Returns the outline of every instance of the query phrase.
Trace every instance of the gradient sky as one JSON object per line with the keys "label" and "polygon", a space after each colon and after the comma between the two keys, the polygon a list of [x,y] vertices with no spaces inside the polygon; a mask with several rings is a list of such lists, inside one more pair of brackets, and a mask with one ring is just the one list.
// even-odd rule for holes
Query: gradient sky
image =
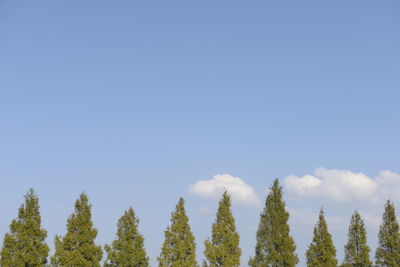
{"label": "gradient sky", "polygon": [[[163,239],[163,232],[169,223],[170,213],[181,195],[185,197],[187,210],[198,247],[199,259],[202,259],[203,242],[210,232],[217,201],[189,194],[187,189],[198,180],[207,180],[218,174],[228,174],[239,177],[254,189],[260,200],[264,200],[266,190],[275,177],[284,178],[292,174],[300,176],[311,173],[319,167],[360,172],[374,178],[382,169],[400,173],[399,157],[400,145],[400,5],[398,1],[161,1],[46,0],[42,1],[0,0],[0,178],[2,182],[0,232],[3,236],[30,186],[34,187],[40,196],[44,226],[49,232],[48,242],[52,243],[54,235],[65,233],[65,220],[73,210],[73,203],[83,190],[87,192],[93,205],[93,221],[99,231],[98,242],[104,244],[114,239],[116,221],[129,206],[133,207],[140,219],[140,228],[154,267]],[[253,252],[260,209],[233,205],[243,251],[242,265],[247,266],[248,259]],[[287,197],[289,208],[309,208],[315,213],[323,204],[328,215],[350,217],[350,211],[343,214],[343,205],[315,200],[301,207],[298,197]],[[292,221],[292,228],[303,267],[304,251],[311,238],[312,225],[304,228]],[[340,262],[346,232],[332,226]],[[371,246],[375,246],[376,237],[371,235]]]}

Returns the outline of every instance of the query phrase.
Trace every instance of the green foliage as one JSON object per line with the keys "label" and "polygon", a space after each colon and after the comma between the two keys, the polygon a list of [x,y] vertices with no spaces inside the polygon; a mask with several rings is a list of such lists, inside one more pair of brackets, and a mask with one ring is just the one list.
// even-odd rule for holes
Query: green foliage
{"label": "green foliage", "polygon": [[336,250],[333,244],[332,238],[328,230],[327,223],[326,223],[323,210],[321,208],[319,216],[319,220],[317,224],[314,228],[313,235],[314,233],[313,239],[306,253],[306,261],[308,267],[337,267]]}
{"label": "green foliage", "polygon": [[395,209],[394,204],[388,200],[385,205],[385,210],[383,216],[383,221],[380,227],[379,236],[379,244],[376,253],[375,258],[376,262],[376,266],[381,267],[396,267],[400,266],[400,242],[399,225],[396,218]]}
{"label": "green foliage", "polygon": [[257,235],[257,240],[254,257],[249,260],[249,265],[253,267],[269,266],[272,267],[293,267],[299,262],[295,252],[296,247],[293,239],[290,235],[290,229],[288,224],[289,214],[285,208],[285,203],[283,200],[283,195],[282,188],[279,183],[278,179],[276,179],[271,187],[268,196],[267,196],[264,209],[260,216],[260,220]]}
{"label": "green foliage", "polygon": [[205,255],[208,262],[208,266],[213,267],[235,267],[240,266],[241,249],[239,247],[239,234],[236,232],[235,221],[230,208],[231,204],[231,199],[227,192],[224,192],[221,200],[220,200],[215,222],[212,226],[212,235],[211,240],[209,239],[205,241]]}
{"label": "green foliage", "polygon": [[45,266],[47,262],[47,257],[49,252],[49,248],[45,242],[45,238],[47,237],[47,231],[41,228],[41,218],[39,210],[39,200],[33,189],[30,189],[25,196],[25,203],[19,209],[18,214],[18,218],[13,220],[10,226],[10,230],[4,237],[0,263],[4,267],[28,267]]}
{"label": "green foliage", "polygon": [[118,221],[117,239],[113,241],[111,246],[106,245],[105,248],[108,254],[106,262],[104,266],[107,267],[149,267],[149,259],[146,254],[144,247],[144,240],[143,236],[139,233],[138,228],[139,219],[136,217],[132,208],[129,208],[124,214]]}
{"label": "green foliage", "polygon": [[163,244],[161,253],[158,258],[159,266],[162,267],[197,267],[198,265],[196,259],[196,248],[195,239],[190,229],[189,220],[184,207],[184,202],[183,198],[180,198],[175,210],[171,215],[171,224],[165,232],[165,240]]}
{"label": "green foliage", "polygon": [[343,266],[356,267],[368,267],[372,266],[369,255],[370,249],[367,244],[367,237],[365,228],[364,223],[359,213],[356,210],[352,216],[349,228],[348,235],[348,240],[345,246],[345,257],[344,261]]}
{"label": "green foliage", "polygon": [[56,236],[55,241],[55,253],[51,260],[52,264],[61,267],[99,267],[102,256],[102,252],[101,247],[96,245],[94,241],[97,235],[97,231],[93,226],[91,219],[91,206],[86,194],[82,193],[79,198],[75,203],[75,211],[69,218],[67,222],[67,232],[64,237]]}

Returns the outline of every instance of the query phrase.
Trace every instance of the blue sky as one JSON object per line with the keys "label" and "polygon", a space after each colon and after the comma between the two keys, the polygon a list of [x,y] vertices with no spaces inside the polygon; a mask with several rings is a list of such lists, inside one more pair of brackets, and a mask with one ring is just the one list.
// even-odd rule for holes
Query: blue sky
{"label": "blue sky", "polygon": [[[287,192],[287,203],[293,214],[291,224],[302,262],[305,248],[311,238],[312,222],[303,222],[294,214],[314,214],[323,205],[333,224],[342,224],[356,207],[373,216],[380,215],[383,198],[394,197],[383,184],[379,171],[393,171],[392,181],[399,181],[400,115],[400,4],[396,1],[236,1],[48,1],[22,1],[2,0],[0,5],[0,176],[2,181],[0,235],[5,233],[29,187],[34,187],[40,196],[44,226],[49,232],[49,243],[56,233],[64,233],[66,219],[72,211],[75,200],[84,189],[93,203],[94,224],[99,229],[98,242],[104,244],[114,239],[116,220],[131,205],[141,220],[140,227],[154,266],[171,212],[180,196],[184,196],[201,259],[204,239],[209,236],[216,205],[215,198],[188,192],[190,186],[201,180],[210,180],[214,175],[227,174],[240,178],[263,203],[267,188],[276,176],[280,178]],[[308,173],[326,182],[328,188],[336,181],[350,181],[359,171],[372,180],[371,195],[361,193],[360,198],[325,197],[314,190],[325,192],[324,186],[305,192],[296,191],[298,180]],[[253,251],[260,207],[249,208],[239,204],[233,207],[241,237],[243,267]],[[346,230],[333,225],[332,229],[340,261]],[[376,235],[372,227],[369,235],[371,246],[375,247]],[[379,200],[368,206],[363,199],[372,195]],[[348,190],[345,182],[338,184],[339,192]],[[290,174],[295,184],[285,182]],[[328,170],[348,170],[333,174]],[[319,167],[326,168],[327,172],[315,171]],[[394,201],[400,208],[400,199]]]}

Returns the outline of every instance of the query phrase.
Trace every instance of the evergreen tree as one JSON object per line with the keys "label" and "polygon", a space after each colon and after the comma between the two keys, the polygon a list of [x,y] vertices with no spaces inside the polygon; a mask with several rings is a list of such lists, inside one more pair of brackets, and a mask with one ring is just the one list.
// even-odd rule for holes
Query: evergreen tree
{"label": "evergreen tree", "polygon": [[175,210],[171,215],[171,224],[165,232],[165,240],[163,244],[161,253],[159,257],[158,256],[159,267],[197,267],[198,265],[196,258],[196,248],[195,239],[190,229],[189,220],[184,207],[184,199],[180,198]]}
{"label": "evergreen tree", "polygon": [[86,194],[82,193],[79,198],[75,203],[75,211],[69,218],[67,222],[67,232],[64,237],[56,236],[55,241],[55,253],[51,260],[52,264],[61,267],[99,267],[102,256],[102,252],[101,247],[96,245],[94,241],[97,235],[97,231],[93,226],[91,219],[91,206]]}
{"label": "evergreen tree", "polygon": [[328,227],[325,219],[323,210],[321,208],[319,216],[319,220],[317,224],[314,228],[313,235],[314,233],[313,239],[306,253],[306,261],[308,267],[337,267],[336,250],[333,244],[332,237],[328,231]]}
{"label": "evergreen tree", "polygon": [[364,223],[359,213],[356,210],[352,216],[349,228],[347,245],[346,243],[345,248],[345,257],[344,262],[342,266],[351,267],[368,267],[372,266],[372,262],[370,260],[369,255],[370,249],[367,244],[367,238]]}
{"label": "evergreen tree", "polygon": [[30,189],[25,196],[25,203],[19,209],[18,214],[18,218],[13,220],[10,226],[10,230],[4,237],[0,263],[2,267],[32,267],[45,266],[47,262],[47,257],[49,252],[49,248],[45,242],[45,238],[47,237],[47,231],[41,228],[41,218],[39,210],[39,200],[33,189]]}
{"label": "evergreen tree", "polygon": [[387,201],[385,205],[385,210],[383,216],[383,221],[380,227],[379,236],[379,244],[376,253],[375,257],[376,261],[376,266],[381,267],[400,267],[400,242],[399,225],[396,218],[395,209],[394,205],[391,201]]}
{"label": "evergreen tree", "polygon": [[129,208],[124,214],[118,221],[117,239],[113,241],[111,246],[106,245],[105,249],[108,255],[105,265],[107,267],[149,267],[149,259],[146,254],[144,247],[144,240],[143,236],[139,233],[138,228],[139,219],[136,217],[132,208]]}
{"label": "evergreen tree", "polygon": [[266,199],[264,210],[260,216],[260,220],[257,235],[257,240],[254,258],[250,259],[249,265],[253,267],[260,267],[264,266],[277,267],[293,267],[299,262],[295,251],[296,247],[293,239],[290,235],[290,229],[288,224],[289,214],[285,208],[285,203],[282,198],[283,192],[278,180],[276,179],[270,189],[270,191]]}
{"label": "evergreen tree", "polygon": [[239,234],[236,232],[235,221],[231,211],[231,199],[227,192],[225,191],[219,203],[219,207],[216,216],[216,220],[212,227],[212,235],[211,240],[209,239],[205,241],[205,255],[208,262],[208,266],[213,267],[235,267],[240,266],[241,249],[239,247]]}

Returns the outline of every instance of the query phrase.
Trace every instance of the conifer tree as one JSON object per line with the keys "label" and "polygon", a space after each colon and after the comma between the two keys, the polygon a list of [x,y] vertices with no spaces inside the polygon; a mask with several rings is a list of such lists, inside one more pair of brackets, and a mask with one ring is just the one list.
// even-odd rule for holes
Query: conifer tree
{"label": "conifer tree", "polygon": [[313,233],[314,234],[313,239],[306,253],[306,262],[308,267],[337,267],[336,250],[333,244],[332,238],[328,230],[328,227],[325,219],[323,210],[321,208],[319,216],[319,220],[315,227]]}
{"label": "conifer tree", "polygon": [[113,241],[111,246],[106,245],[105,249],[108,255],[104,267],[149,267],[149,259],[146,254],[144,246],[144,240],[143,236],[139,233],[138,228],[139,219],[136,217],[134,211],[130,207],[118,221],[117,239]]}
{"label": "conifer tree", "polygon": [[204,253],[208,262],[208,267],[236,267],[240,266],[241,249],[239,247],[239,235],[236,230],[235,221],[231,211],[231,199],[227,192],[225,191],[219,203],[219,207],[216,215],[216,219],[212,226],[212,235],[211,240],[209,239],[205,241],[205,249]]}
{"label": "conifer tree", "polygon": [[376,266],[381,267],[400,267],[400,240],[399,225],[396,217],[394,204],[388,200],[385,205],[385,210],[383,216],[383,221],[380,227],[379,236],[379,244],[376,250],[375,261],[376,259]]}
{"label": "conifer tree", "polygon": [[253,267],[260,267],[264,266],[277,267],[293,267],[299,262],[295,251],[296,247],[293,239],[290,235],[290,229],[288,224],[289,214],[285,208],[285,203],[282,198],[283,192],[278,180],[277,178],[271,187],[268,196],[267,196],[264,209],[260,216],[260,220],[257,235],[257,241],[255,251],[255,256],[249,261],[249,265]]}
{"label": "conifer tree", "polygon": [[196,258],[196,249],[195,238],[190,229],[189,220],[184,207],[184,199],[180,198],[175,210],[171,215],[171,224],[165,232],[165,238],[160,255],[158,258],[159,267],[197,267],[198,265]]}
{"label": "conifer tree", "polygon": [[342,267],[368,267],[372,266],[369,255],[370,249],[367,244],[367,237],[365,228],[364,223],[359,213],[356,210],[352,216],[349,228],[348,235],[348,240],[345,246],[345,256],[344,261]]}
{"label": "conifer tree", "polygon": [[49,252],[49,248],[45,242],[45,238],[47,237],[47,231],[41,228],[41,218],[39,210],[39,201],[37,196],[33,189],[30,189],[25,196],[25,203],[19,209],[18,214],[18,218],[13,220],[10,226],[10,230],[4,237],[0,263],[2,267],[34,267],[45,266],[47,262],[47,257]]}
{"label": "conifer tree", "polygon": [[58,236],[55,237],[55,253],[51,260],[52,264],[61,267],[99,267],[102,256],[102,252],[101,247],[95,244],[95,239],[97,235],[97,231],[93,226],[91,219],[91,206],[86,194],[82,193],[79,198],[75,203],[75,212],[68,218],[67,225],[67,232],[64,237]]}

